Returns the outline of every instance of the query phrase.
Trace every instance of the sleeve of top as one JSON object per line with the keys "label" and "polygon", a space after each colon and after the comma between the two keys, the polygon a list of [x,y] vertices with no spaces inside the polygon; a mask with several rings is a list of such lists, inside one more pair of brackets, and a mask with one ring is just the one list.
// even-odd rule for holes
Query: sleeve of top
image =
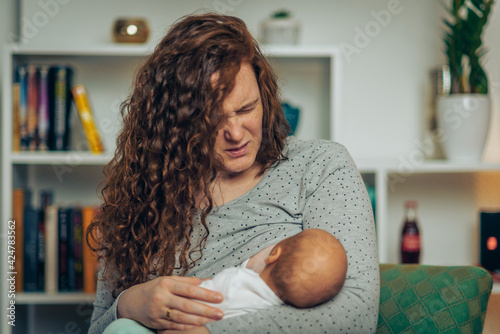
{"label": "sleeve of top", "polygon": [[303,229],[318,228],[328,231],[338,238],[345,248],[348,260],[348,270],[346,280],[342,289],[331,301],[309,309],[298,309],[285,305],[211,323],[205,325],[211,333],[339,333],[375,333],[377,324],[379,303],[379,270],[372,208],[362,179],[350,156],[340,144],[330,143],[325,146],[334,145],[323,149],[325,153],[311,162],[303,178],[304,194]]}
{"label": "sleeve of top", "polygon": [[93,311],[89,330],[87,334],[101,334],[110,323],[117,319],[117,305],[121,294],[115,299],[112,295],[112,288],[108,281],[102,280],[102,273],[101,270],[98,274],[97,288],[95,300],[93,304]]}

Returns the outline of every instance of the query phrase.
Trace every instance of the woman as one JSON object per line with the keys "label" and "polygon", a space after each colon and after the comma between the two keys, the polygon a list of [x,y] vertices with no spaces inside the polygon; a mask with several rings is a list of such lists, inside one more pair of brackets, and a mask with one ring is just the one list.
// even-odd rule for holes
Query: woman
{"label": "woman", "polygon": [[[362,179],[347,151],[339,144],[323,141],[304,142],[291,137],[287,139],[288,127],[281,108],[275,75],[242,21],[238,18],[213,14],[186,17],[174,25],[139,71],[132,94],[122,110],[124,117],[123,132],[118,136],[115,157],[106,168],[106,181],[102,192],[104,205],[89,231],[96,241],[102,264],[90,333],[99,333],[118,317],[132,319],[160,333],[183,329],[185,333],[208,333],[231,332],[272,333],[333,332],[364,333],[376,331],[379,281],[373,217]],[[318,228],[328,231],[340,240],[346,250],[349,266],[344,287],[332,301],[311,309],[299,309],[283,306],[221,321],[220,310],[196,301],[200,300],[216,303],[221,301],[221,294],[198,287],[202,278],[210,278],[225,267],[237,266],[250,257],[248,267],[258,270],[274,244],[307,228]]]}

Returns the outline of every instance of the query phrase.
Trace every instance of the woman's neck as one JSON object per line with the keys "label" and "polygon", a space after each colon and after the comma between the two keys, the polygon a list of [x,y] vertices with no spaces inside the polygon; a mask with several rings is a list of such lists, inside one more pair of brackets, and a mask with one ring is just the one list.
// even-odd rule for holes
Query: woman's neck
{"label": "woman's neck", "polygon": [[258,175],[263,167],[259,164],[255,164],[250,168],[242,173],[228,174],[230,173],[221,172],[212,185],[211,190],[212,197],[214,201],[214,206],[221,206],[243,195],[255,187],[263,176],[263,174]]}

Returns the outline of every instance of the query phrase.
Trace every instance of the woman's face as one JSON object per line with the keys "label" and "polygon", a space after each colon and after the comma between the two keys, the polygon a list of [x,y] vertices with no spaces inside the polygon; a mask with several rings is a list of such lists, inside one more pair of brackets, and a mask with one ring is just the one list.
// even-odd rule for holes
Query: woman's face
{"label": "woman's face", "polygon": [[262,128],[263,110],[259,88],[253,68],[247,63],[243,63],[235,79],[235,84],[232,91],[223,102],[223,107],[224,113],[227,118],[226,121],[218,131],[215,144],[215,152],[219,154],[223,160],[224,169],[221,176],[229,176],[227,177],[242,175],[255,169],[261,167],[256,165],[256,157],[260,147],[262,138]]}

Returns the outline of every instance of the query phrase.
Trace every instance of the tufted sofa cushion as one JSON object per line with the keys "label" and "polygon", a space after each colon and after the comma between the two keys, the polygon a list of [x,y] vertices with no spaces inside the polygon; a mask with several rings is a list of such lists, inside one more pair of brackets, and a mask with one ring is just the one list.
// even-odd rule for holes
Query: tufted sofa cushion
{"label": "tufted sofa cushion", "polygon": [[469,266],[437,266],[380,264],[381,282],[380,307],[377,333],[481,333],[484,323],[488,301],[492,287],[492,279],[490,274],[485,270],[479,267]]}

